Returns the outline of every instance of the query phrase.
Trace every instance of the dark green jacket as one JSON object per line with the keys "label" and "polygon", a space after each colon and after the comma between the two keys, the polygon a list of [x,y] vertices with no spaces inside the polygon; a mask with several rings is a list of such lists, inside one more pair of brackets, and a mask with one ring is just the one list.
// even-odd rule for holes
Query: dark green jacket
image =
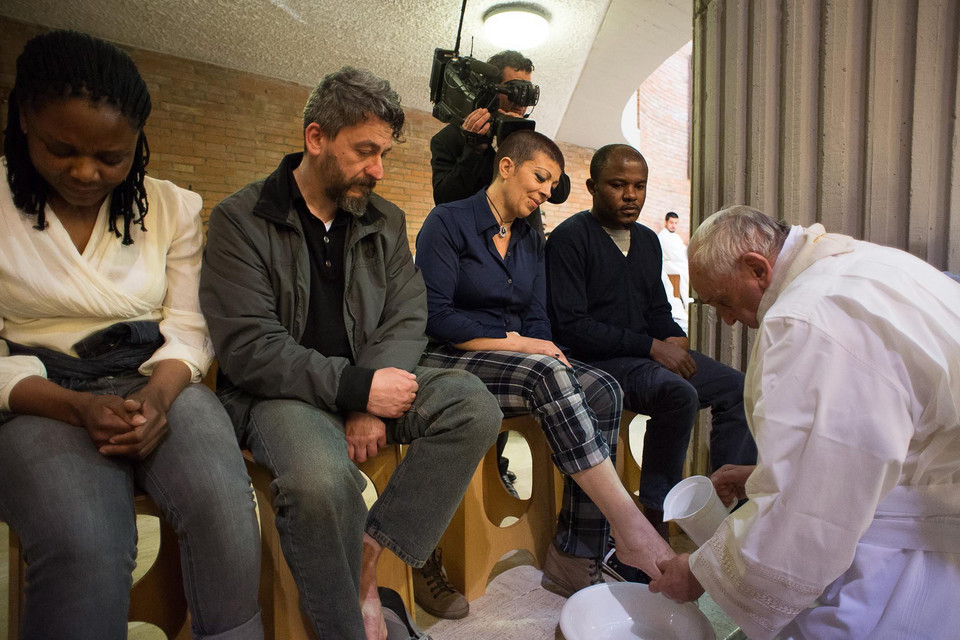
{"label": "dark green jacket", "polygon": [[356,367],[347,358],[327,357],[300,344],[308,314],[310,268],[308,252],[297,212],[291,204],[286,180],[290,170],[300,164],[302,153],[285,156],[278,169],[264,180],[246,186],[217,205],[211,214],[200,282],[200,298],[222,374],[218,380],[218,394],[235,396],[237,389],[254,398],[293,398],[329,411],[341,411],[336,402],[340,384],[349,384],[355,367],[371,369],[395,367],[411,371],[418,364],[425,343],[426,304],[424,283],[409,251],[404,212],[374,193],[363,217],[351,219],[345,247],[345,293],[342,307],[329,309],[329,313],[342,313]]}

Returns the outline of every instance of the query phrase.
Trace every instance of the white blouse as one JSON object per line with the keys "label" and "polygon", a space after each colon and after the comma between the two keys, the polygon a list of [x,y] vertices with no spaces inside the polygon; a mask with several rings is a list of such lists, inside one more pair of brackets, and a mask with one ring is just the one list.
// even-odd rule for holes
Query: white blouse
{"label": "white blouse", "polygon": [[149,376],[158,362],[167,359],[181,360],[191,368],[194,382],[198,382],[213,360],[213,349],[199,305],[198,289],[203,239],[200,196],[168,182],[146,177],[145,184],[149,207],[145,220],[146,232],[131,224],[132,245],[125,245],[108,229],[109,197],[101,207],[92,234],[83,252],[78,252],[62,223],[48,205],[45,213],[48,226],[43,231],[35,229],[36,216],[24,215],[14,206],[4,166],[0,167],[0,410],[9,410],[9,395],[18,381],[33,375],[46,376],[44,365],[33,356],[10,356],[6,340],[30,346],[40,346],[76,356],[72,346],[84,338],[115,323],[127,321],[158,321],[165,343],[138,370]]}

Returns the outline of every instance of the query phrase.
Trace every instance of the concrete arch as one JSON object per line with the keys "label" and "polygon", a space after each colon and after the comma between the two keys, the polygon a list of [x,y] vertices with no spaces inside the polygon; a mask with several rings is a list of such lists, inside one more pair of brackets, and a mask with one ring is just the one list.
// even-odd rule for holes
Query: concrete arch
{"label": "concrete arch", "polygon": [[626,142],[621,129],[621,121],[624,105],[644,80],[669,57],[692,38],[692,3],[688,0],[611,0],[556,135],[560,140],[592,148],[615,142]]}

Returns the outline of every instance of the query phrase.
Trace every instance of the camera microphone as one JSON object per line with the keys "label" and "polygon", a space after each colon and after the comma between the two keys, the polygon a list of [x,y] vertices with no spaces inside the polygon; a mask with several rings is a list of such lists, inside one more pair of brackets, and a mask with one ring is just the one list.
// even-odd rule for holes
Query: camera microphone
{"label": "camera microphone", "polygon": [[470,58],[463,58],[470,61],[468,63],[470,70],[487,77],[497,82],[499,82],[501,75],[501,71],[495,66],[479,60]]}

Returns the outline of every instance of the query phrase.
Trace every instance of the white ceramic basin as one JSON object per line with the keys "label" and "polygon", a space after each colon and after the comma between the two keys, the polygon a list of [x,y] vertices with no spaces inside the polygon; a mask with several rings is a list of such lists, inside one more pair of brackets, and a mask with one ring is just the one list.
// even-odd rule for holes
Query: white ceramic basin
{"label": "white ceramic basin", "polygon": [[616,582],[596,585],[580,590],[570,597],[561,610],[560,621],[561,631],[567,640],[716,640],[714,630],[705,615],[692,603],[678,604],[659,594],[650,593],[646,585],[627,582]]}

